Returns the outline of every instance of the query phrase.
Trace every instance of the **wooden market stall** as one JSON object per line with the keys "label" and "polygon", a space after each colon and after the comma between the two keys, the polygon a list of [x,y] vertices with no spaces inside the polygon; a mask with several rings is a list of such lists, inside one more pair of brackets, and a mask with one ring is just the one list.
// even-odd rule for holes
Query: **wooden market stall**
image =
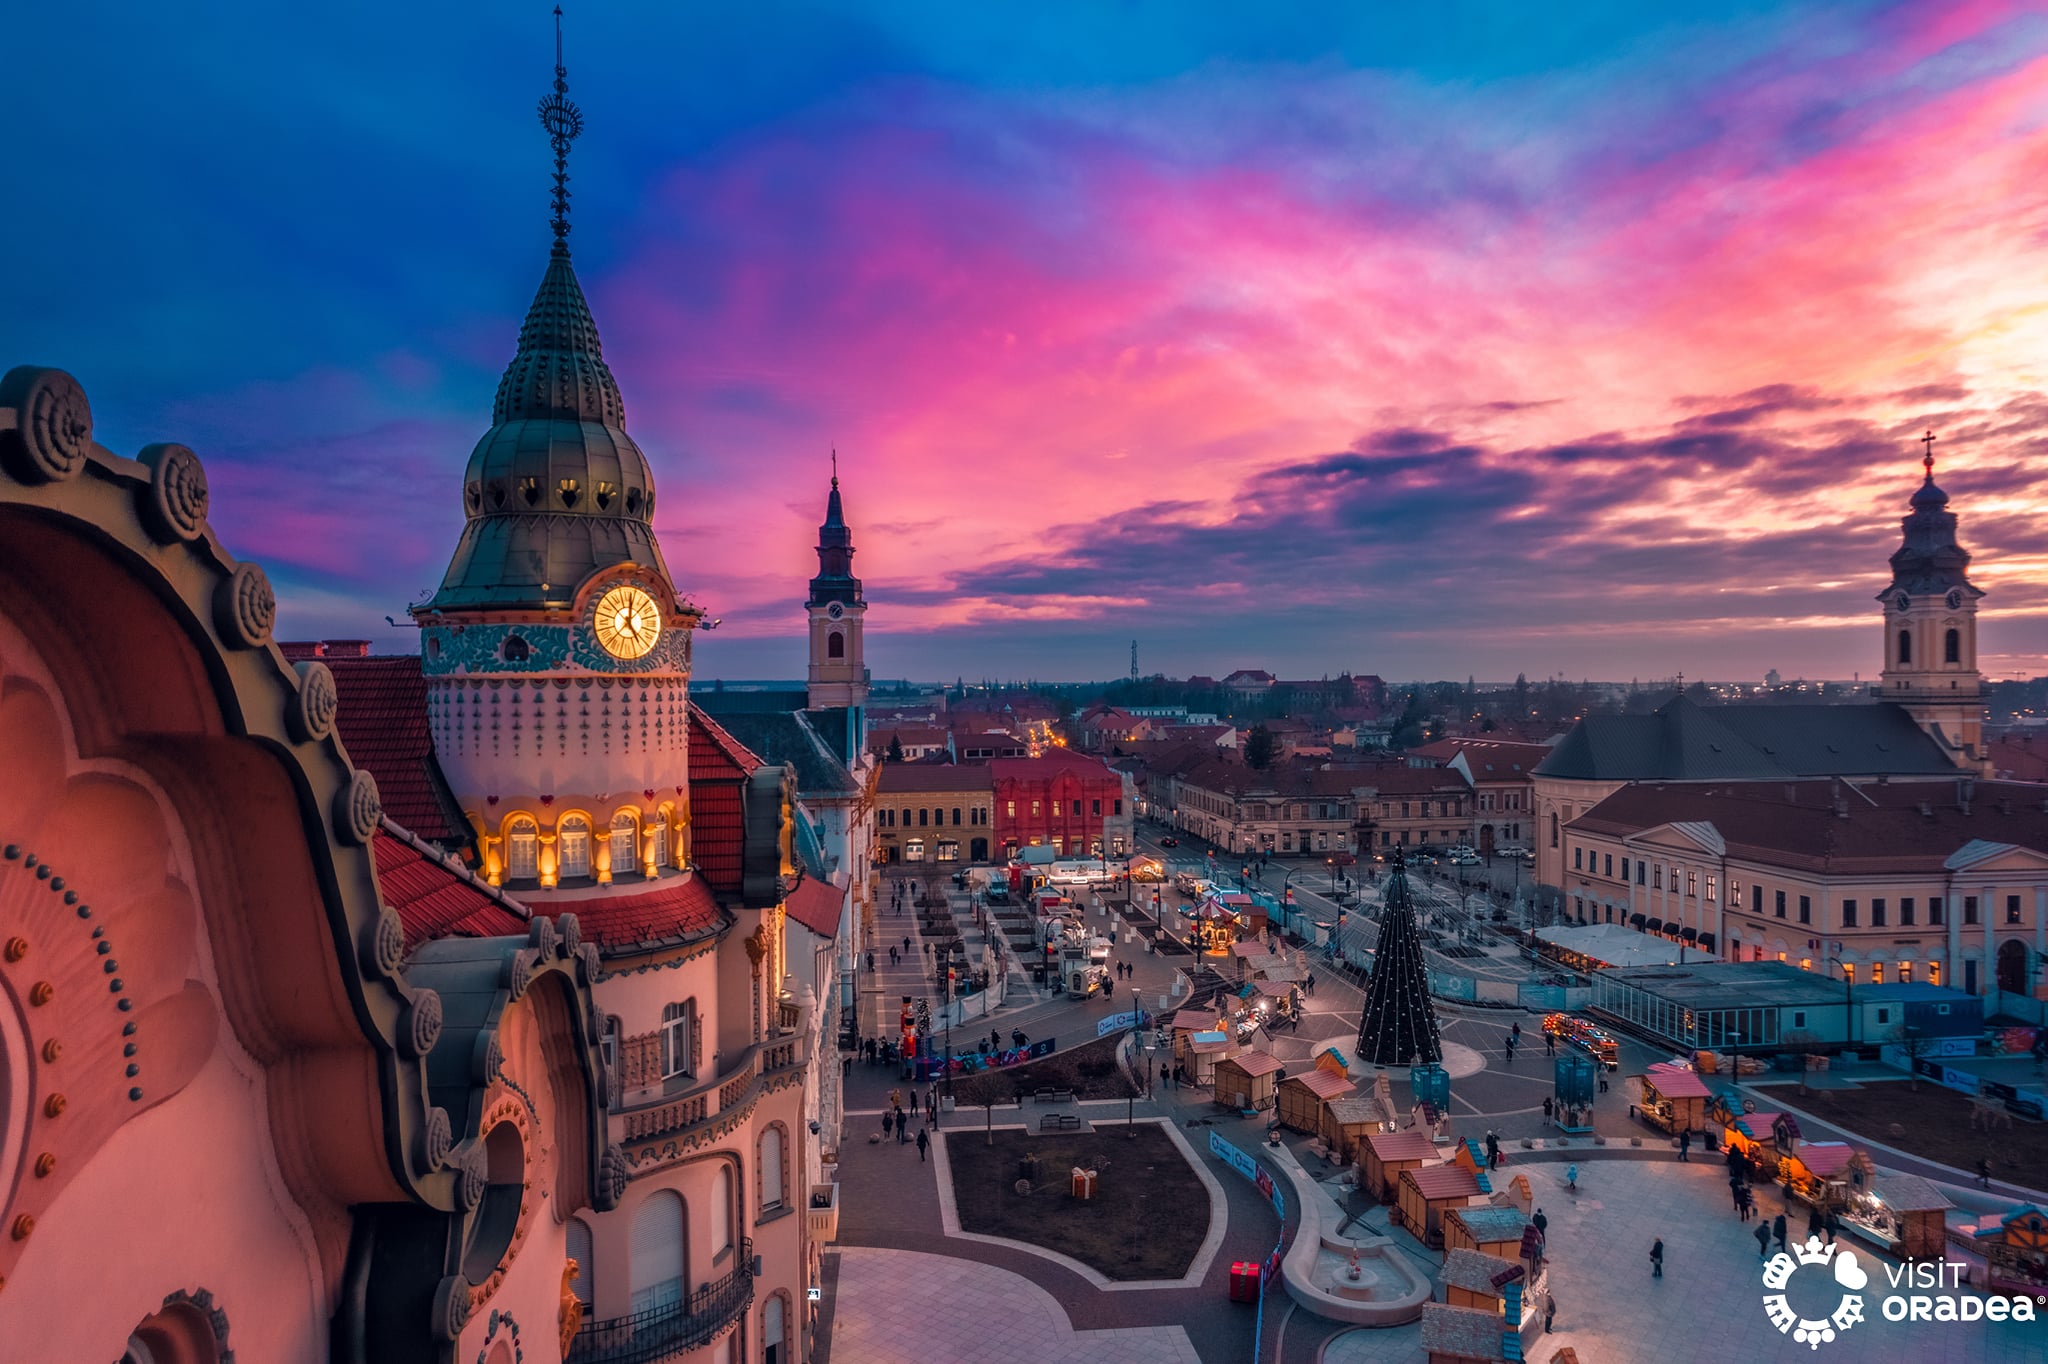
{"label": "wooden market stall", "polygon": [[1443,1301],[1449,1305],[1482,1309],[1501,1316],[1510,1285],[1521,1284],[1527,1279],[1527,1271],[1520,1262],[1491,1254],[1447,1247],[1440,1271]]}
{"label": "wooden market stall", "polygon": [[1173,1060],[1193,1071],[1191,1040],[1197,1034],[1220,1031],[1221,1015],[1215,1007],[1186,1007],[1179,1010],[1168,1020]]}
{"label": "wooden market stall", "polygon": [[1817,1208],[1839,1208],[1848,1204],[1851,1167],[1856,1154],[1854,1149],[1844,1142],[1812,1142],[1795,1139],[1781,1146],[1777,1178],[1790,1194]]}
{"label": "wooden market stall", "polygon": [[1440,1159],[1438,1149],[1425,1133],[1410,1131],[1376,1132],[1367,1136],[1360,1151],[1361,1188],[1382,1202],[1391,1203],[1396,1199],[1397,1181],[1402,1173]]}
{"label": "wooden market stall", "polygon": [[1706,1108],[1711,1095],[1709,1089],[1695,1071],[1675,1063],[1662,1062],[1649,1065],[1645,1074],[1637,1078],[1641,1093],[1639,1112],[1645,1122],[1667,1133],[1702,1132],[1707,1121]]}
{"label": "wooden market stall", "polygon": [[1779,1158],[1772,1129],[1780,1115],[1774,1112],[1737,1114],[1724,1127],[1724,1143],[1747,1157],[1759,1178],[1773,1178],[1777,1170]]}
{"label": "wooden market stall", "polygon": [[1332,1042],[1319,1043],[1313,1055],[1316,1067],[1349,1078],[1352,1065],[1349,1055]]}
{"label": "wooden market stall", "polygon": [[1278,1074],[1283,1064],[1267,1052],[1245,1052],[1219,1060],[1215,1067],[1215,1099],[1217,1103],[1242,1110],[1265,1110],[1273,1107]]}
{"label": "wooden market stall", "polygon": [[1401,1225],[1433,1250],[1444,1245],[1443,1216],[1450,1210],[1467,1206],[1481,1191],[1478,1176],[1457,1163],[1403,1170],[1399,1176],[1395,1212]]}
{"label": "wooden market stall", "polygon": [[1190,1034],[1187,1048],[1187,1071],[1192,1082],[1198,1085],[1211,1084],[1215,1078],[1215,1068],[1219,1062],[1231,1056],[1236,1050],[1236,1044],[1227,1031],[1217,1031]]}
{"label": "wooden market stall", "polygon": [[1487,1205],[1474,1207],[1452,1208],[1444,1213],[1442,1225],[1445,1250],[1460,1249],[1481,1252],[1512,1261],[1520,1259],[1524,1229],[1530,1225],[1530,1218],[1517,1206]]}
{"label": "wooden market stall", "polygon": [[2023,1205],[2001,1219],[2001,1231],[1983,1246],[1988,1264],[1987,1287],[1994,1293],[2035,1296],[2048,1294],[2048,1212],[2031,1205]]}
{"label": "wooden market stall", "polygon": [[1893,1175],[1873,1179],[1863,1190],[1852,1190],[1841,1218],[1842,1227],[1888,1253],[1906,1260],[1942,1256],[1946,1235],[1945,1214],[1956,1206],[1930,1181],[1914,1175]]}
{"label": "wooden market stall", "polygon": [[1324,1106],[1324,1125],[1320,1134],[1325,1143],[1338,1155],[1342,1163],[1349,1164],[1357,1158],[1367,1138],[1381,1130],[1380,1108],[1373,1097],[1358,1093],[1354,1091],[1328,1099]]}
{"label": "wooden market stall", "polygon": [[1279,1124],[1294,1131],[1321,1136],[1327,1124],[1327,1102],[1333,1099],[1355,1094],[1356,1088],[1349,1080],[1325,1070],[1313,1068],[1298,1075],[1291,1075],[1278,1083],[1276,1091],[1276,1105]]}

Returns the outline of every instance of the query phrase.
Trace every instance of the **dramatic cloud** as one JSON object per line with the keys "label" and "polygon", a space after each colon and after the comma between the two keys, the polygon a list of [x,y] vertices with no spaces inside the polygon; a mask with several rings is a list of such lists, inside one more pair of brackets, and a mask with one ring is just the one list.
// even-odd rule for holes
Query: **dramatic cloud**
{"label": "dramatic cloud", "polygon": [[[1120,671],[1134,636],[1148,668],[1443,675],[1834,675],[1875,670],[1876,594],[1928,427],[1986,588],[1986,662],[1996,671],[2042,672],[2048,392],[2048,19],[2020,4],[1756,6],[1619,6],[1513,11],[1483,37],[1360,7],[1046,7],[995,32],[969,11],[876,17],[864,6],[711,18],[653,6],[570,16],[570,83],[590,122],[575,158],[577,264],[663,495],[660,531],[677,582],[726,622],[698,654],[707,674],[792,675],[801,663],[800,600],[834,444],[871,598],[870,658],[878,674],[1092,676]],[[545,16],[410,17],[402,43],[375,12],[306,21],[270,8],[199,20],[78,5],[28,15],[18,40],[44,55],[2,99],[25,125],[49,128],[35,210],[0,223],[13,270],[0,287],[21,360],[68,365],[88,385],[110,444],[187,439],[216,470],[216,526],[277,573],[287,630],[405,640],[381,622],[436,581],[460,526],[459,476],[544,260],[545,153],[530,107],[548,73]],[[154,96],[165,64],[181,69],[181,118],[163,119]],[[75,70],[95,70],[94,100],[75,98]]]}

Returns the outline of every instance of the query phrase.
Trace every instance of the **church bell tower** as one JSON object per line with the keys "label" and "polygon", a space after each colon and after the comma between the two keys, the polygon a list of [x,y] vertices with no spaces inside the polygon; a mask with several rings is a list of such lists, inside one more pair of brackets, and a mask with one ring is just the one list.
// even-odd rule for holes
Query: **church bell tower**
{"label": "church bell tower", "polygon": [[1966,578],[1971,555],[1957,541],[1958,517],[1948,509],[1948,496],[1933,482],[1932,432],[1925,436],[1925,480],[1910,501],[1911,512],[1902,520],[1903,544],[1891,557],[1892,582],[1877,598],[1883,603],[1885,641],[1879,698],[1903,706],[1961,767],[1989,772],[1984,750],[1982,680],[1977,664],[1977,601],[1985,595]]}
{"label": "church bell tower", "polygon": [[825,520],[820,527],[818,544],[819,572],[812,580],[806,605],[809,618],[808,706],[813,709],[849,708],[864,716],[869,680],[864,662],[863,623],[866,607],[860,580],[852,574],[853,549],[850,530],[844,519],[835,455],[833,475]]}

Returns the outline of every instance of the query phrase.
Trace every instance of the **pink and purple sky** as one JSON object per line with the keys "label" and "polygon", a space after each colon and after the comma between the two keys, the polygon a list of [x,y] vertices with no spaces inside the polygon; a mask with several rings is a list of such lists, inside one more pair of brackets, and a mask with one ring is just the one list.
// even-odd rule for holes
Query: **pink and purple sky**
{"label": "pink and purple sky", "polygon": [[[799,676],[804,586],[835,444],[870,600],[869,660],[876,677],[1113,677],[1136,637],[1147,672],[1615,677],[1869,676],[1878,666],[1875,604],[1928,426],[1984,589],[1983,663],[1993,677],[2048,673],[2048,10],[2025,3],[1392,6],[1119,4],[693,7],[565,4],[571,91],[588,122],[572,163],[576,262],[662,494],[659,530],[678,586],[725,622],[697,651],[701,677]],[[4,121],[17,129],[18,208],[0,220],[3,363],[60,364],[84,382],[109,447],[182,439],[207,459],[220,535],[279,583],[284,636],[370,636],[386,651],[414,645],[382,622],[437,583],[461,524],[460,477],[547,255],[547,148],[532,111],[552,72],[549,4],[314,11],[257,3],[148,9],[96,0],[16,15]]]}

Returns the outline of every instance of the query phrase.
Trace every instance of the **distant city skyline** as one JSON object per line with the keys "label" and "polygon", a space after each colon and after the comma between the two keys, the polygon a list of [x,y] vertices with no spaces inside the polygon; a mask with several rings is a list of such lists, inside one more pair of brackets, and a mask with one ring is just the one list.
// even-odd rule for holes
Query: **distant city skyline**
{"label": "distant city skyline", "polygon": [[[565,4],[568,79],[588,122],[572,163],[576,263],[662,497],[656,525],[675,581],[724,624],[697,644],[699,677],[802,676],[805,590],[835,445],[868,600],[867,656],[876,676],[1115,679],[1136,636],[1145,673],[1626,678],[1875,677],[1882,588],[1927,428],[1984,599],[1980,663],[1991,680],[2048,673],[2048,234],[2048,17],[2019,4],[1725,4],[1672,14],[1644,5],[1360,15],[1351,7],[1038,7],[1025,15],[813,5],[741,14]],[[553,58],[548,5],[309,15],[244,2],[162,12],[88,1],[17,16],[24,63],[4,107],[39,136],[34,208],[0,223],[13,272],[0,286],[15,361],[66,366],[97,396],[98,438],[119,453],[178,439],[207,460],[216,528],[279,584],[281,637],[368,637],[384,652],[416,647],[383,621],[434,588],[461,523],[460,485],[547,243],[548,151],[531,109]],[[162,116],[164,71],[180,72],[178,117]]]}

